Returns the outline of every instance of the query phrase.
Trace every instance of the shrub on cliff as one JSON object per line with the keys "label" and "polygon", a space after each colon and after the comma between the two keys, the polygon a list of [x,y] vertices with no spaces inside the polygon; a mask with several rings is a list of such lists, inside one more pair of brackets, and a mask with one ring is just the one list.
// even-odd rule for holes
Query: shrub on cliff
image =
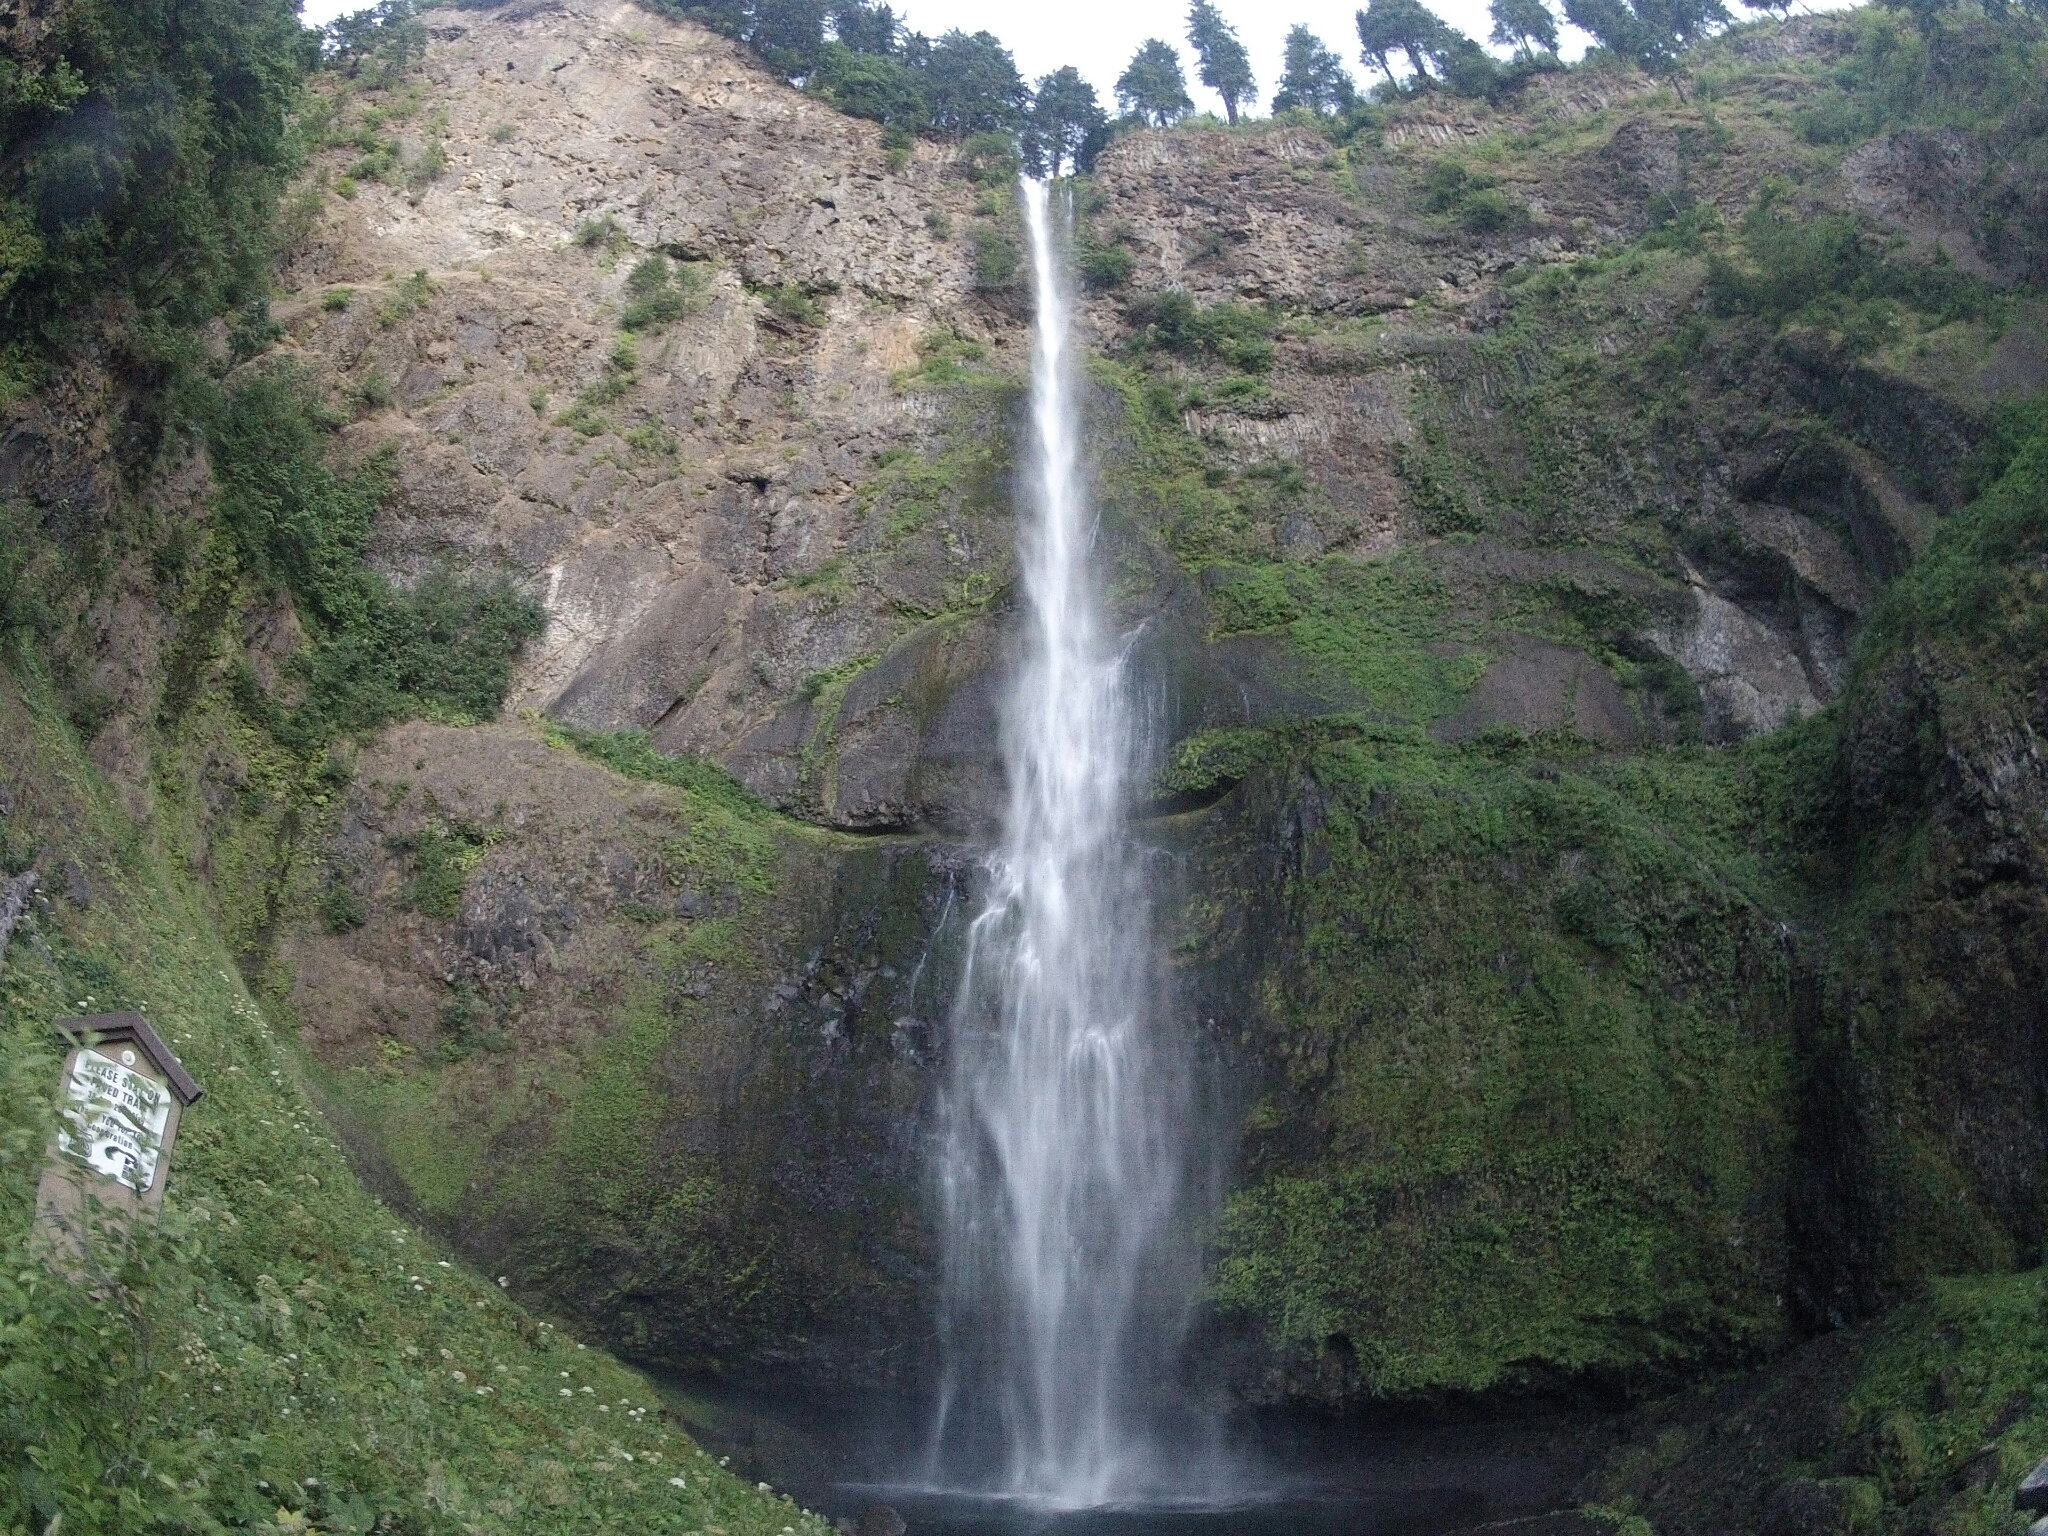
{"label": "shrub on cliff", "polygon": [[290,596],[312,638],[291,664],[303,688],[302,701],[286,709],[249,685],[240,690],[243,703],[288,744],[311,749],[339,731],[367,730],[404,715],[426,712],[477,718],[496,713],[519,649],[546,621],[540,605],[502,580],[479,582],[437,572],[406,592],[364,565],[373,515],[389,488],[390,468],[385,459],[342,473],[325,463],[327,425],[310,381],[289,363],[261,369],[228,395],[209,432],[220,515],[242,567],[258,584]]}

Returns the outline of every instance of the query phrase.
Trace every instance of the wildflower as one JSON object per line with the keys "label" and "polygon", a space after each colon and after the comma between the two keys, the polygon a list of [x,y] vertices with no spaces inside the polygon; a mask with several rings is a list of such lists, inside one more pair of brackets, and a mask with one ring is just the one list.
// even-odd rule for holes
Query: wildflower
{"label": "wildflower", "polygon": [[501,1275],[497,1279],[497,1284],[501,1289],[505,1289],[509,1288],[509,1278]]}
{"label": "wildflower", "polygon": [[681,1476],[674,1476],[667,1479],[670,1485],[677,1488],[684,1488],[686,1484],[685,1478]]}
{"label": "wildflower", "polygon": [[561,1397],[568,1398],[573,1396],[572,1390],[568,1388],[559,1389]]}
{"label": "wildflower", "polygon": [[458,1383],[466,1383],[467,1379],[466,1375],[461,1369],[451,1371],[451,1378]]}

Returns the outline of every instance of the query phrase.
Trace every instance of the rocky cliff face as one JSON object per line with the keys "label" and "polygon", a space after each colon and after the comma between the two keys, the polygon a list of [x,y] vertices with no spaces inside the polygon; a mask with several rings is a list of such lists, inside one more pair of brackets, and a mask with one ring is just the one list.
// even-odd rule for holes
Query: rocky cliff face
{"label": "rocky cliff face", "polygon": [[[1494,105],[1425,95],[1348,138],[1298,121],[1129,134],[1077,192],[1077,237],[1091,265],[1092,420],[1114,601],[1135,626],[1161,729],[1148,819],[1185,1012],[1232,1084],[1213,1135],[1241,1152],[1220,1217],[1200,1354],[1211,1385],[1265,1399],[1645,1379],[1775,1347],[1790,1323],[1867,1310],[1940,1262],[1942,1201],[1971,1232],[1975,1263],[2014,1263],[2037,1243],[2028,925],[1999,904],[2039,887],[2038,730],[1982,665],[1903,646],[1857,670],[1856,647],[1896,584],[2009,459],[2002,435],[2048,378],[2025,122],[1824,132],[1813,114],[1860,89],[1868,20],[1748,28],[1702,52],[1692,94],[1597,69],[1540,76]],[[387,1185],[504,1272],[670,1367],[911,1378],[933,1281],[922,1169],[959,933],[1001,784],[994,736],[1011,611],[1010,445],[1027,335],[1007,175],[930,143],[891,158],[878,132],[788,88],[712,33],[601,0],[430,12],[425,72],[376,90],[333,84],[272,311],[293,359],[343,415],[338,457],[391,468],[370,558],[403,584],[445,568],[507,575],[547,605],[500,722],[399,726],[309,785],[282,783],[247,717],[222,704],[173,753],[198,805],[192,855]],[[1845,695],[1828,868],[1799,866],[1755,830],[1795,757],[1746,744]],[[1941,829],[1900,906],[1913,964],[1856,963],[1855,856],[1880,809],[1900,841]],[[148,807],[147,725],[178,667],[110,606],[102,626],[137,638],[95,750]],[[52,392],[10,421],[6,487],[54,507],[101,459]],[[295,623],[275,605],[242,625],[251,676],[283,698]],[[1866,1007],[1911,1038],[1875,1073],[1847,1040]],[[230,657],[185,661],[224,701]],[[1935,915],[1973,879],[1963,928]],[[1910,1100],[1910,1146],[1883,1127]]]}

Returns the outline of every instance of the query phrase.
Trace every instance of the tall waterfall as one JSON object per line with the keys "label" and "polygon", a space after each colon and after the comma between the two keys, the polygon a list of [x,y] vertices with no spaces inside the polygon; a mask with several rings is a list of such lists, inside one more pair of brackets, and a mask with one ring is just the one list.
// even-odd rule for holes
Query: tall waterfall
{"label": "tall waterfall", "polygon": [[1131,781],[1145,758],[1146,734],[1126,663],[1128,644],[1107,629],[1094,562],[1096,525],[1081,457],[1078,384],[1066,259],[1072,214],[1063,194],[1030,179],[1023,183],[1036,303],[1030,403],[1030,456],[1019,536],[1025,611],[1021,653],[1002,719],[1008,798],[1002,843],[989,857],[987,902],[973,922],[953,1024],[953,1059],[941,1169],[947,1250],[942,1332],[948,1360],[936,1440],[939,1476],[985,1490],[1074,1507],[1134,1495],[1153,1482],[1150,1416],[1179,1308],[1171,1235],[1181,1182],[1187,1075],[1179,1052],[1162,1042],[1151,1008],[1158,989],[1143,870],[1126,822]]}

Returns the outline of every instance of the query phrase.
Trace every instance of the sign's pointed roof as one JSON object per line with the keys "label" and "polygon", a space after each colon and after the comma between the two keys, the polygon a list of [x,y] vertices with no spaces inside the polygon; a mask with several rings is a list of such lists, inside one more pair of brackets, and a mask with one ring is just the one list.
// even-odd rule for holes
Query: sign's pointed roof
{"label": "sign's pointed roof", "polygon": [[96,1048],[107,1045],[129,1043],[139,1050],[166,1079],[182,1106],[188,1106],[200,1098],[204,1091],[189,1074],[147,1020],[136,1012],[60,1018],[52,1026],[69,1043],[82,1043]]}

